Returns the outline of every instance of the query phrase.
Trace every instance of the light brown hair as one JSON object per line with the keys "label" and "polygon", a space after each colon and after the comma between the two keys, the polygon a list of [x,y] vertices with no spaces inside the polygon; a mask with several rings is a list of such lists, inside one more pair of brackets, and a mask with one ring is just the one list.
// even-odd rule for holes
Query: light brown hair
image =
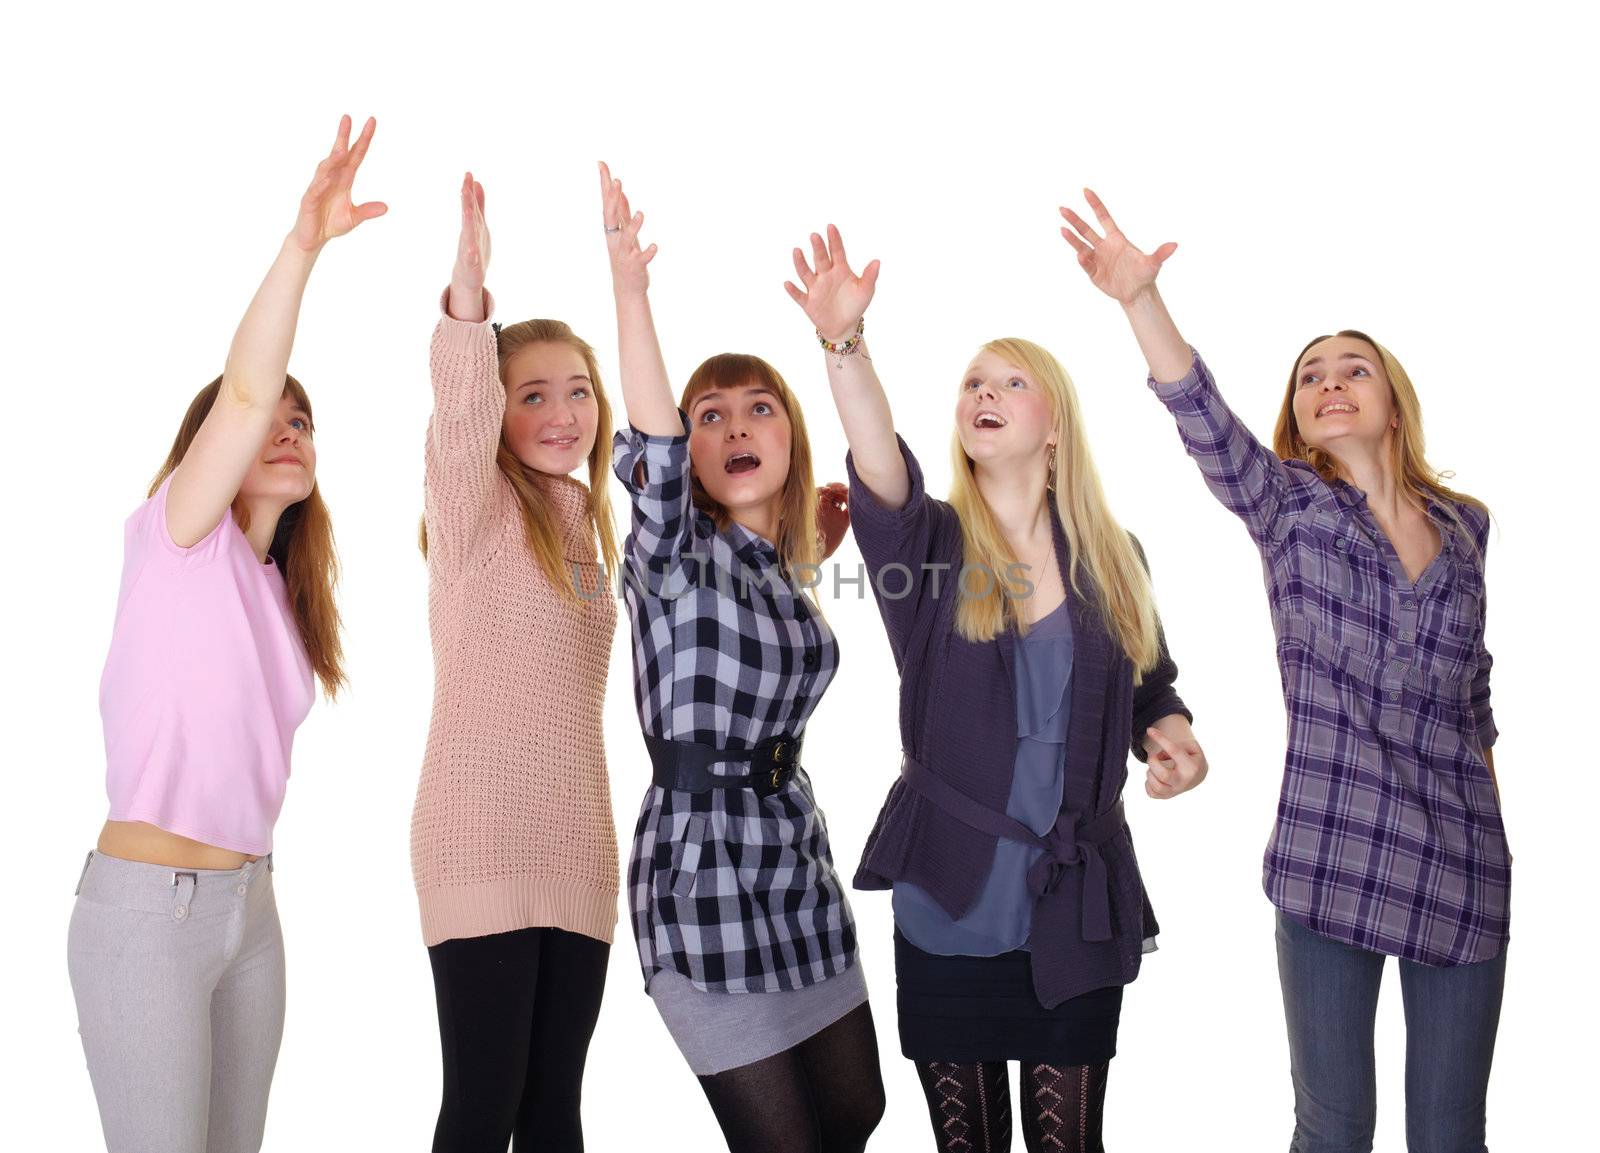
{"label": "light brown hair", "polygon": [[[497,329],[497,357],[502,386],[510,359],[524,347],[538,343],[566,344],[583,358],[597,410],[595,442],[588,457],[588,512],[606,574],[616,574],[619,562],[608,484],[613,427],[612,411],[602,384],[594,349],[563,322],[551,319],[532,319]],[[550,511],[548,499],[537,481],[538,473],[521,462],[501,437],[495,461],[517,498],[528,546],[546,579],[573,600],[580,599],[564,554],[560,527]],[[419,529],[419,547],[427,554],[426,522]],[[595,590],[585,590],[591,597]]]}
{"label": "light brown hair", "polygon": [[[817,501],[810,444],[800,404],[776,369],[763,359],[749,354],[725,353],[710,357],[692,372],[682,392],[680,407],[689,413],[698,398],[711,391],[731,391],[753,386],[771,391],[788,417],[791,430],[789,467],[780,504],[777,540],[773,542],[784,571],[793,577],[797,568],[817,565],[821,558],[817,519]],[[710,515],[720,531],[726,529],[732,519],[725,508],[710,496],[696,478],[692,486],[692,498],[696,507]]]}
{"label": "light brown hair", "polygon": [[[339,571],[330,516],[316,483],[306,498],[287,507],[281,515],[268,551],[283,577],[290,607],[312,668],[330,699],[346,682],[340,633],[341,623],[335,597]],[[221,375],[200,391],[189,406],[165,461],[151,483],[148,495],[152,497],[184,457],[221,391]],[[285,376],[285,390],[314,426],[311,402],[302,385],[293,376]],[[236,498],[230,510],[241,531],[249,531],[249,510]]]}
{"label": "light brown hair", "polygon": [[1436,499],[1459,525],[1456,505],[1466,505],[1488,513],[1481,501],[1447,487],[1442,481],[1450,474],[1439,472],[1426,462],[1420,400],[1406,370],[1388,349],[1360,330],[1347,329],[1310,340],[1295,358],[1273,436],[1273,450],[1283,460],[1300,460],[1310,465],[1324,481],[1332,482],[1338,474],[1338,462],[1329,454],[1306,443],[1295,419],[1294,406],[1301,361],[1312,347],[1335,336],[1357,339],[1373,347],[1388,379],[1398,423],[1392,438],[1391,469],[1403,492],[1425,509],[1429,498]]}

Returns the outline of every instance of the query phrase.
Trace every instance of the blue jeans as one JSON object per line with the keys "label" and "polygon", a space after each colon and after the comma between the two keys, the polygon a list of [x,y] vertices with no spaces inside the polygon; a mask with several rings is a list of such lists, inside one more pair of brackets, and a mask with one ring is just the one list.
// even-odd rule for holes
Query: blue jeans
{"label": "blue jeans", "polygon": [[[1370,1153],[1376,1118],[1374,1023],[1385,956],[1328,939],[1278,911],[1276,943],[1290,1049],[1296,1123],[1290,1153]],[[1407,1030],[1405,1098],[1408,1153],[1485,1153],[1485,1101],[1503,991],[1506,952],[1479,963],[1441,967],[1398,961]]]}

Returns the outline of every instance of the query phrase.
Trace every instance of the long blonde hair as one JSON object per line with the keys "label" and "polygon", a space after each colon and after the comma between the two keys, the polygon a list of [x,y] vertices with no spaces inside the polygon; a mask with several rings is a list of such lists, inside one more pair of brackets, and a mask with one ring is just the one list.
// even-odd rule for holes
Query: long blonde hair
{"label": "long blonde hair", "polygon": [[[612,411],[602,383],[594,350],[565,323],[554,319],[532,319],[497,329],[497,356],[502,385],[509,361],[520,349],[535,343],[566,344],[583,358],[597,409],[596,439],[588,457],[588,514],[598,541],[604,572],[614,574],[618,571],[619,557],[608,485],[612,434]],[[528,546],[545,577],[572,600],[580,599],[564,554],[560,526],[539,483],[539,473],[520,462],[501,436],[495,461],[516,496]],[[427,555],[426,520],[419,528],[419,548]],[[585,590],[591,597],[596,590]]]}
{"label": "long blonde hair", "polygon": [[[282,511],[268,552],[283,577],[292,614],[312,668],[330,700],[346,682],[343,666],[340,616],[334,596],[339,572],[330,515],[315,482],[309,496]],[[167,456],[148,488],[152,497],[184,457],[220,392],[223,377],[219,376],[194,396]],[[315,428],[310,399],[295,377],[285,375],[285,389]],[[247,507],[236,498],[230,511],[242,532],[249,529],[250,519]]]}
{"label": "long blonde hair", "polygon": [[[987,342],[982,349],[1024,370],[1041,388],[1052,408],[1056,441],[1049,490],[1068,545],[1071,593],[1082,596],[1085,577],[1106,628],[1134,665],[1136,678],[1155,666],[1159,655],[1156,613],[1150,581],[1133,540],[1112,516],[1091,456],[1074,387],[1065,369],[1048,350],[1022,338],[1003,338]],[[965,564],[993,574],[1007,573],[1018,561],[977,485],[974,462],[964,451],[958,433],[952,436],[953,480],[949,499],[962,527]],[[1025,628],[1012,596],[996,577],[984,595],[961,595],[956,612],[957,631],[968,641],[991,641],[1008,627]]]}
{"label": "long blonde hair", "polygon": [[[799,567],[815,567],[820,561],[817,516],[817,501],[810,444],[800,404],[776,369],[758,356],[725,352],[711,357],[692,372],[682,392],[680,407],[687,413],[699,397],[711,391],[730,391],[750,386],[760,387],[772,392],[789,419],[791,429],[790,460],[781,500],[777,539],[773,542],[784,571],[793,577]],[[706,492],[698,479],[693,480],[692,496],[695,506],[712,517],[719,530],[726,530],[731,519],[726,509]]]}
{"label": "long blonde hair", "polygon": [[1457,505],[1466,505],[1488,514],[1483,502],[1447,487],[1442,480],[1449,475],[1433,468],[1426,460],[1420,400],[1406,370],[1388,349],[1363,332],[1349,329],[1311,339],[1295,358],[1273,436],[1273,450],[1281,459],[1305,461],[1325,481],[1332,482],[1338,474],[1338,462],[1328,453],[1305,443],[1293,411],[1301,360],[1312,347],[1335,336],[1360,340],[1374,348],[1387,376],[1398,422],[1391,441],[1391,469],[1402,491],[1425,509],[1430,498],[1437,500],[1461,528]]}

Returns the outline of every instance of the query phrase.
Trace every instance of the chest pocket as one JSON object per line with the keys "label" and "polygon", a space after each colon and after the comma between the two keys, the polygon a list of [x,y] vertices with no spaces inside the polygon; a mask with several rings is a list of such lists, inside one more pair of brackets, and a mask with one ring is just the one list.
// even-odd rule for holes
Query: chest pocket
{"label": "chest pocket", "polygon": [[1339,634],[1339,643],[1360,649],[1369,649],[1373,638],[1369,626],[1383,596],[1383,561],[1374,542],[1356,525],[1330,511],[1320,510],[1301,520],[1291,532],[1282,555],[1288,570],[1279,574],[1292,587],[1297,585],[1307,608]]}

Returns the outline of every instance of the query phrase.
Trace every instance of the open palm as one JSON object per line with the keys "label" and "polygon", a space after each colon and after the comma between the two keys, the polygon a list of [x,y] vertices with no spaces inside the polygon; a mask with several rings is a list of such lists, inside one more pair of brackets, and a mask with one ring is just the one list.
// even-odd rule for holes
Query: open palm
{"label": "open palm", "polygon": [[350,145],[351,117],[342,117],[332,150],[317,167],[312,181],[303,197],[292,235],[297,246],[308,252],[317,250],[329,240],[344,235],[366,220],[383,215],[388,207],[382,202],[353,203],[351,192],[354,179],[370,145],[376,126],[375,119],[369,118],[354,145]]}
{"label": "open palm", "polygon": [[870,261],[859,276],[850,269],[840,233],[834,225],[828,225],[826,242],[816,233],[811,234],[812,260],[809,265],[800,247],[793,250],[794,265],[804,290],[789,281],[784,286],[789,295],[799,304],[820,334],[830,341],[841,342],[854,335],[857,325],[873,297],[880,266],[879,260]]}
{"label": "open palm", "polygon": [[1161,267],[1177,248],[1175,242],[1163,244],[1152,253],[1146,254],[1132,244],[1117,225],[1100,199],[1092,190],[1084,189],[1085,198],[1096,216],[1104,235],[1087,224],[1076,212],[1061,206],[1060,213],[1070,226],[1061,228],[1061,233],[1078,254],[1078,262],[1098,289],[1124,304],[1128,304],[1154,283]]}

